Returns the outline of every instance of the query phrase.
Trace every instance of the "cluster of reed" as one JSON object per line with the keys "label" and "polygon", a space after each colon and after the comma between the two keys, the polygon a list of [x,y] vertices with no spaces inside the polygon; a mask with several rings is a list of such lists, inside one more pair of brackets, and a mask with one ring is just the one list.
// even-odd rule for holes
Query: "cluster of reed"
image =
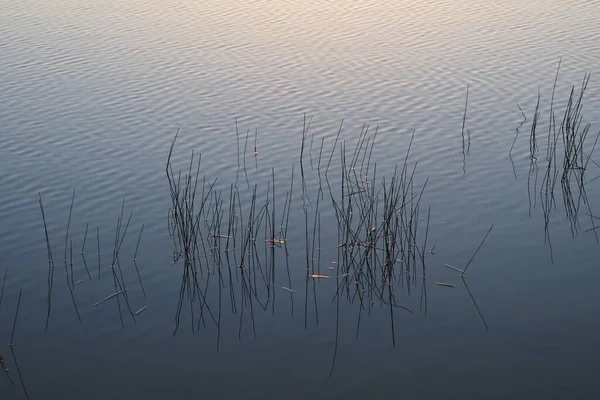
{"label": "cluster of reed", "polygon": [[[254,308],[275,310],[276,267],[276,260],[282,249],[288,267],[287,234],[293,184],[293,180],[278,216],[276,212],[275,183],[275,172],[272,168],[272,179],[267,184],[266,193],[259,193],[258,183],[246,191],[241,191],[236,183],[231,183],[228,190],[217,190],[215,186],[217,179],[200,178],[201,156],[196,160],[193,153],[186,173],[174,172],[171,161],[172,152],[177,138],[177,133],[171,145],[166,167],[172,204],[168,214],[169,231],[174,241],[173,263],[183,262],[182,279],[175,319],[174,335],[179,327],[182,310],[185,303],[189,304],[193,330],[209,321],[220,329],[223,303],[227,302],[233,314],[240,314],[240,336],[245,313],[247,309],[255,333]],[[291,280],[288,281],[286,289],[291,293]],[[217,294],[208,292],[216,286]]]}
{"label": "cluster of reed", "polygon": [[[586,231],[593,231],[597,243],[598,241],[594,215],[586,192],[585,185],[595,179],[587,180],[586,175],[590,162],[599,165],[591,158],[600,136],[599,131],[591,141],[588,136],[591,127],[590,123],[583,123],[583,101],[590,77],[589,73],[584,74],[579,90],[572,86],[561,117],[556,115],[555,94],[560,68],[560,62],[554,82],[549,108],[548,129],[546,136],[546,153],[543,160],[545,168],[542,169],[542,176],[538,191],[539,170],[538,163],[538,127],[540,120],[540,102],[541,96],[538,90],[537,100],[529,134],[529,153],[530,163],[528,179],[529,210],[536,206],[538,195],[543,212],[546,242],[549,246],[552,260],[553,256],[549,230],[552,211],[557,209],[555,190],[557,183],[560,182],[560,190],[565,213],[570,225],[571,232],[574,237],[581,232],[579,213],[582,207],[587,211],[592,227]],[[516,141],[519,132],[517,128]]]}
{"label": "cluster of reed", "polygon": [[390,180],[377,177],[377,164],[370,164],[372,149],[363,144],[366,133],[360,138],[351,158],[347,159],[346,146],[342,144],[340,152],[341,164],[340,190],[337,197],[330,184],[328,186],[337,221],[338,241],[338,296],[344,295],[351,303],[357,301],[361,304],[358,310],[363,310],[363,303],[372,304],[374,299],[389,307],[393,341],[394,337],[393,313],[397,307],[413,312],[396,302],[395,291],[396,287],[405,287],[409,292],[417,283],[420,272],[421,279],[421,305],[426,311],[426,268],[425,260],[430,211],[427,212],[427,220],[422,243],[418,243],[420,219],[420,203],[428,180],[419,186],[415,182],[416,163],[411,169],[407,163],[412,143],[412,136],[402,167],[396,166]]}
{"label": "cluster of reed", "polygon": [[[327,162],[323,159],[324,138],[321,143],[317,162],[313,163],[312,152],[313,134],[308,151],[311,164],[305,166],[310,120],[304,119],[299,165],[300,174],[299,189],[294,197],[294,164],[287,184],[276,183],[275,169],[271,169],[271,178],[261,190],[258,183],[251,185],[247,180],[247,189],[241,189],[237,182],[219,186],[216,179],[201,176],[202,156],[196,157],[193,152],[186,170],[175,170],[172,163],[173,154],[179,131],[172,142],[166,165],[171,197],[168,224],[175,248],[173,262],[183,264],[181,284],[175,319],[175,333],[179,330],[183,308],[189,310],[193,331],[209,322],[216,327],[218,344],[224,306],[240,317],[239,334],[247,314],[255,334],[254,310],[268,310],[275,313],[276,293],[280,292],[289,298],[292,312],[297,285],[304,281],[304,326],[312,313],[318,325],[318,304],[322,297],[318,292],[318,281],[335,280],[335,286],[328,286],[338,307],[342,299],[358,306],[359,318],[368,303],[370,308],[377,302],[389,308],[394,343],[394,314],[396,309],[410,310],[398,301],[395,292],[399,289],[410,291],[419,286],[421,291],[421,308],[427,312],[426,271],[427,239],[429,227],[429,210],[425,220],[420,203],[428,181],[418,184],[415,177],[416,165],[408,162],[414,132],[403,159],[390,177],[380,177],[372,157],[377,131],[371,133],[368,126],[364,126],[352,151],[348,149],[345,141],[340,141],[341,125]],[[331,222],[337,227],[337,240],[321,236],[321,226],[326,223],[331,231]],[[328,266],[322,266],[322,254],[333,255],[338,257]],[[297,222],[292,236],[288,234],[290,219],[304,222],[303,229]],[[276,187],[285,187],[285,199],[277,199]],[[237,163],[247,177],[244,147],[244,162]],[[300,257],[289,257],[294,250],[304,254]],[[310,184],[318,189],[309,191],[307,181],[313,178]],[[339,167],[332,167],[333,159],[339,159]],[[314,302],[314,314],[310,311],[309,300]],[[291,205],[294,198],[302,203],[295,206]],[[290,236],[294,237],[295,243],[289,243]],[[329,202],[332,208],[322,208]]]}
{"label": "cluster of reed", "polygon": [[[9,345],[12,357],[12,360],[16,368],[25,398],[29,399],[29,395],[27,389],[19,364],[17,355],[15,349],[14,341],[21,301],[23,288],[21,286],[19,293],[11,331],[10,341]],[[9,362],[2,352],[0,352],[0,368],[5,375],[12,386],[16,386],[16,385],[11,376],[9,365]],[[0,304],[1,306],[4,295],[4,290],[8,273],[8,265],[5,270],[0,293]]]}
{"label": "cluster of reed", "polygon": [[[124,277],[120,254],[122,246],[133,216],[133,210],[125,223],[124,219],[125,201],[123,201],[120,215],[117,221],[112,254],[110,265],[110,270],[114,286],[114,292],[94,304],[96,306],[116,297],[121,324],[123,325],[122,300],[135,323],[135,316],[146,310],[146,306],[134,312],[131,306],[126,281]],[[82,320],[76,295],[75,288],[85,281],[82,279],[75,280],[75,275],[73,251],[73,241],[70,236],[72,216],[75,198],[75,189],[72,195],[64,242],[64,266],[66,281],[76,316],[78,321]],[[39,203],[44,227],[46,246],[48,258],[48,270],[47,283],[48,287],[47,302],[46,331],[48,329],[52,313],[52,302],[54,291],[55,269],[56,267],[41,194],[39,193]],[[87,222],[80,254],[87,278],[92,281],[92,275],[88,265],[85,251],[90,223]],[[136,259],[144,226],[142,225],[139,234],[133,261],[142,293],[146,297],[144,288]],[[101,280],[101,264],[100,231],[97,225],[96,230],[97,260],[98,265],[97,272],[97,279]]]}

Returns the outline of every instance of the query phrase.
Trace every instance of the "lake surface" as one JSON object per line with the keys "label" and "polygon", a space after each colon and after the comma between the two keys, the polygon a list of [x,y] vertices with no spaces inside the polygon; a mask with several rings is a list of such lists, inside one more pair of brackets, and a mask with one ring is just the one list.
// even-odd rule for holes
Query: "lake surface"
{"label": "lake surface", "polygon": [[[318,1],[146,1],[24,1],[4,1],[0,21],[0,279],[5,277],[0,306],[0,350],[11,371],[0,376],[0,390],[5,398],[82,398],[362,398],[598,398],[600,302],[596,217],[600,211],[600,159],[593,146],[600,128],[600,27],[600,8],[595,1]],[[194,214],[202,208],[195,281],[183,272],[195,269],[176,253],[186,247],[172,237],[173,201],[165,169],[174,133],[179,132],[170,161],[175,178],[202,154]],[[415,262],[393,257],[387,266],[378,241],[370,260],[368,238],[384,239],[384,197],[399,181],[405,196],[388,210],[413,220],[396,222],[392,237]],[[576,158],[566,163],[561,125],[573,85],[575,104],[586,73],[592,73],[582,102],[581,123],[573,133]],[[389,279],[357,274],[368,258],[375,274],[394,270]],[[39,199],[41,195],[55,268],[52,275]],[[553,199],[543,180],[547,171],[556,176]],[[230,226],[239,235],[228,253],[225,244]],[[535,144],[530,139],[540,94]],[[444,264],[468,270],[465,279]],[[19,311],[13,337],[13,322],[21,288]],[[376,203],[367,204],[368,193],[378,194]],[[556,123],[549,127],[552,104]],[[565,167],[571,180],[563,185]],[[120,246],[118,264],[113,251]]]}

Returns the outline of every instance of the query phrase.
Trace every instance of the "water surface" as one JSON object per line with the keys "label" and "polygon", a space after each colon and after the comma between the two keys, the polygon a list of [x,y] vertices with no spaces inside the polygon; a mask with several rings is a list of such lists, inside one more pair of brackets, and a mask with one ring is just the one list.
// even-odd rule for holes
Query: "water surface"
{"label": "water surface", "polygon": [[[594,1],[459,1],[394,2],[352,1],[206,2],[140,0],[127,2],[5,1],[0,16],[0,160],[2,187],[0,206],[0,274],[9,266],[1,310],[0,348],[10,365],[14,388],[3,375],[1,388],[12,399],[23,395],[9,345],[19,288],[24,288],[13,347],[30,397],[48,398],[215,397],[391,397],[432,398],[450,394],[476,398],[597,397],[598,351],[596,240],[588,213],[597,209],[599,167],[590,161],[586,189],[589,206],[580,207],[578,234],[573,234],[559,189],[549,224],[550,251],[541,200],[536,198],[541,184],[531,184],[529,132],[539,91],[541,98],[538,161],[543,175],[551,97],[557,67],[561,61],[554,106],[561,117],[572,86],[579,88],[585,72],[592,72],[584,103],[583,121],[591,124],[586,150],[589,154],[600,125],[598,113],[600,102],[598,42],[600,11]],[[413,134],[409,163],[416,166],[415,185],[427,184],[421,203],[420,219],[432,207],[428,243],[436,249],[427,258],[428,315],[420,307],[419,286],[413,294],[398,290],[399,299],[415,312],[394,314],[395,347],[391,338],[389,309],[376,304],[362,319],[357,339],[358,306],[345,302],[340,309],[336,366],[329,378],[336,334],[336,304],[330,301],[335,282],[318,282],[319,321],[311,304],[304,322],[305,230],[299,161],[304,116],[312,117],[304,157],[310,216],[314,217],[318,175],[316,167],[321,140],[327,160],[343,119],[341,138],[351,153],[365,123],[377,135],[373,158],[378,177],[391,179],[396,163],[402,165]],[[167,216],[171,201],[164,167],[172,138],[179,128],[173,166],[186,169],[192,150],[203,157],[201,172],[227,198],[232,181],[249,197],[255,182],[264,198],[276,168],[277,213],[283,208],[293,165],[295,183],[289,237],[294,304],[285,290],[276,293],[276,311],[255,312],[256,338],[246,314],[240,335],[240,315],[224,311],[217,354],[217,329],[209,324],[192,333],[191,316],[184,312],[177,336],[172,337],[183,266],[172,263],[173,241],[168,235]],[[121,253],[133,307],[149,306],[134,322],[126,313],[122,326],[115,302],[91,306],[114,291],[110,268],[115,231],[124,198],[126,219],[135,210]],[[73,188],[76,194],[71,223],[76,280],[84,280],[74,288],[82,320],[78,322],[67,286],[64,265],[64,239]],[[337,229],[332,205],[325,195],[322,205],[323,269],[337,258]],[[46,333],[48,263],[38,193],[42,194],[56,266],[51,319]],[[468,284],[490,328],[486,329],[458,275],[443,264],[465,266],[491,225],[494,229],[469,268]],[[144,228],[137,259],[148,298],[141,293],[132,260],[142,223]],[[89,279],[79,256],[87,223],[86,256],[93,279]],[[468,151],[463,155],[462,130],[467,84],[470,89],[465,130]],[[243,154],[248,133],[246,157],[249,186],[238,164],[238,146]],[[100,233],[102,279],[97,280],[96,227]],[[522,118],[520,106],[527,118],[509,159],[508,153]],[[340,176],[339,146],[332,161],[331,175]],[[456,288],[437,286],[434,282],[451,282]],[[276,276],[286,276],[281,264]]]}

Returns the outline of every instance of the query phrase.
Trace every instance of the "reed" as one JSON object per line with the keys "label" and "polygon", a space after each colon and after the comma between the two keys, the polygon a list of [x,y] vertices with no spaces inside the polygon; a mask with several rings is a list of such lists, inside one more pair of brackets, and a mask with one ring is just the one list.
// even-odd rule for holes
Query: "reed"
{"label": "reed", "polygon": [[100,280],[101,276],[101,261],[100,242],[99,229],[98,225],[96,229],[97,249],[98,271],[98,280]]}
{"label": "reed", "polygon": [[[402,156],[389,174],[384,174],[378,164],[375,148],[379,128],[364,124],[353,141],[342,137],[343,120],[331,144],[322,139],[314,168],[305,168],[306,152],[312,157],[312,147],[320,139],[314,134],[308,139],[311,118],[305,115],[303,119],[298,178],[294,163],[282,187],[280,169],[272,167],[258,171],[260,181],[246,171],[246,155],[251,150],[249,129],[242,145],[239,131],[241,127],[236,123],[239,165],[246,175],[247,185],[239,185],[237,180],[227,183],[202,174],[205,159],[193,151],[181,170],[174,167],[176,145],[180,132],[176,132],[170,146],[165,169],[170,190],[171,205],[166,217],[174,247],[173,264],[181,268],[181,283],[175,311],[173,335],[177,334],[184,321],[189,320],[192,332],[202,328],[215,330],[218,352],[227,313],[237,321],[237,333],[240,341],[244,332],[257,335],[257,313],[263,310],[273,314],[282,307],[281,297],[289,299],[290,312],[294,316],[294,302],[303,301],[303,320],[306,331],[323,320],[323,299],[328,293],[336,314],[334,347],[330,375],[334,368],[339,344],[341,309],[351,307],[356,315],[356,337],[360,334],[361,325],[377,306],[383,308],[388,314],[391,343],[396,346],[399,313],[415,313],[403,300],[417,293],[420,312],[428,314],[428,257],[434,255],[435,245],[431,246],[432,224],[431,208],[423,205],[429,179],[420,179],[416,162],[410,159],[416,132],[412,131]],[[467,290],[483,321],[487,325],[464,277],[492,230],[492,225],[463,269],[445,265],[461,274]],[[337,259],[325,269],[321,259],[337,252]],[[465,106],[462,134],[466,143],[470,136],[466,127],[467,100]],[[323,236],[320,229],[327,225],[329,232],[336,232],[336,237]],[[432,281],[439,286],[456,287],[455,282]],[[535,129],[530,136],[533,149]]]}
{"label": "reed", "polygon": [[55,266],[52,254],[47,227],[43,205],[41,193],[39,193],[39,203],[42,215],[44,227],[46,243],[48,259],[48,276],[47,281],[48,285],[47,304],[47,315],[46,319],[45,330],[47,331],[51,314],[52,302],[52,297],[54,277],[54,272]]}
{"label": "reed", "polygon": [[141,239],[144,228],[144,224],[142,224],[138,238],[133,258],[133,261],[138,279],[144,298],[147,298],[146,292],[144,287],[139,269],[137,262],[137,256]]}
{"label": "reed", "polygon": [[[64,264],[65,270],[65,275],[70,295],[77,318],[79,322],[81,322],[81,318],[75,296],[74,289],[73,275],[72,264],[71,267],[71,280],[69,280],[68,255],[67,257],[69,233],[71,224],[71,220],[74,203],[75,195],[75,190],[73,190],[69,212],[65,236]],[[72,259],[72,250],[71,252],[71,261]]]}
{"label": "reed", "polygon": [[[594,162],[592,156],[600,136],[600,131],[595,136],[592,143],[588,138],[591,124],[583,122],[583,109],[585,92],[588,86],[590,77],[589,73],[584,74],[579,90],[572,86],[561,117],[557,117],[557,109],[555,101],[561,63],[559,62],[555,77],[550,100],[548,120],[548,132],[546,138],[546,148],[545,167],[538,191],[537,184],[538,167],[536,153],[538,148],[536,132],[541,113],[540,108],[540,93],[538,89],[538,97],[530,132],[530,169],[528,181],[528,194],[530,207],[529,214],[536,207],[538,195],[544,219],[544,239],[550,250],[550,260],[554,262],[553,248],[550,233],[550,227],[553,211],[557,209],[555,189],[560,181],[560,190],[564,211],[570,226],[573,238],[581,232],[579,213],[581,208],[585,206],[588,215],[594,215],[585,188],[587,182],[586,173],[590,162]],[[586,230],[593,232],[598,243],[598,238],[594,218],[589,218],[593,228]]]}
{"label": "reed", "polygon": [[[10,348],[14,363],[17,370],[17,374],[18,374],[22,389],[26,399],[29,399],[27,388],[24,381],[20,366],[18,362],[18,359],[15,352],[15,348],[16,347],[12,346]],[[12,383],[12,378],[11,381]]]}
{"label": "reed", "polygon": [[13,323],[10,341],[10,346],[12,347],[14,343],[14,339],[16,328],[17,322],[20,306],[22,294],[22,288],[21,286],[19,293],[18,300],[17,304],[14,318]]}
{"label": "reed", "polygon": [[86,258],[85,257],[85,247],[87,239],[89,224],[90,223],[86,223],[86,227],[83,241],[82,248],[80,254],[82,258],[83,264],[84,262],[84,267],[88,276],[89,280],[91,280],[92,279],[90,271],[88,267]]}
{"label": "reed", "polygon": [[[343,120],[332,143],[321,140],[316,168],[305,168],[306,150],[312,163],[313,143],[320,138],[313,132],[307,144],[311,118],[304,114],[299,158],[300,178],[295,163],[291,167],[291,175],[273,167],[259,175],[260,182],[251,181],[246,168],[246,157],[252,146],[248,128],[242,147],[238,122],[235,120],[238,172],[243,168],[248,187],[236,181],[222,184],[218,178],[202,175],[204,162],[202,155],[193,152],[181,170],[175,168],[174,154],[179,131],[172,140],[165,166],[171,203],[167,215],[168,231],[173,242],[173,268],[180,268],[181,281],[175,307],[173,336],[177,333],[184,318],[190,318],[192,332],[202,327],[215,329],[218,350],[226,313],[239,320],[238,338],[245,330],[257,334],[257,312],[267,311],[274,315],[288,298],[293,316],[295,302],[303,307],[305,329],[324,322],[323,299],[330,300],[335,310],[335,342],[330,375],[334,369],[340,331],[341,310],[346,307],[356,314],[356,337],[360,334],[361,325],[377,306],[388,316],[391,342],[396,346],[399,314],[415,312],[404,303],[404,296],[418,295],[420,312],[428,313],[428,256],[435,255],[432,240],[431,208],[423,204],[429,180],[419,177],[417,162],[412,161],[411,152],[416,132],[412,132],[410,140],[392,169],[383,172],[375,150],[379,128],[364,124],[355,138],[342,137]],[[581,231],[578,214],[586,206],[595,235],[595,219],[585,189],[588,168],[600,135],[590,136],[590,124],[582,123],[584,96],[589,80],[589,74],[584,75],[580,90],[572,88],[561,120],[556,117],[555,94],[559,74],[557,69],[551,100],[547,137],[540,135],[543,116],[539,89],[529,132],[529,168],[528,187],[530,210],[540,203],[543,210],[546,240],[551,245],[548,231],[553,213],[556,209],[555,190],[560,182],[564,209],[574,236]],[[135,285],[125,279],[121,250],[130,227],[134,211],[126,215],[124,199],[115,228],[110,266],[113,287],[107,296],[94,303],[93,308],[115,298],[123,325],[122,301],[134,321],[149,306],[135,307],[129,293]],[[76,271],[74,266],[71,228],[75,196],[73,191],[65,233],[64,264],[68,287],[77,316],[81,320],[74,292]],[[39,194],[48,258],[48,304],[46,330],[51,316],[55,267],[41,193]],[[466,281],[467,272],[494,228],[492,224],[464,267],[444,266],[458,273],[487,330],[488,325]],[[464,170],[470,142],[467,115],[470,85],[467,85],[461,132]],[[142,225],[137,238],[133,261],[142,294],[147,297],[137,260],[144,229]],[[99,225],[96,234],[98,270],[96,277],[101,278],[101,254]],[[510,156],[527,117],[522,108],[516,104],[523,117],[509,151]],[[84,256],[89,226],[87,222],[81,250],[84,265],[90,280],[91,274]],[[432,280],[429,284],[456,289],[456,283]],[[20,291],[11,338],[12,347],[21,295]],[[1,305],[8,271],[6,267],[0,295]],[[253,151],[256,161],[258,131],[255,129]],[[321,262],[331,256],[335,261],[327,268]],[[545,159],[539,156],[544,142],[546,146]]]}
{"label": "reed", "polygon": [[479,316],[483,323],[487,331],[488,330],[489,332],[489,327],[478,304],[475,299],[467,283],[465,278],[462,274],[461,276],[461,280],[464,285],[465,288],[477,311]]}
{"label": "reed", "polygon": [[467,147],[465,147],[465,128],[467,117],[468,101],[470,84],[467,84],[465,104],[463,116],[461,132],[462,142],[463,167],[463,174],[466,174],[466,158],[469,152],[470,148],[470,132],[471,131],[467,130],[468,142]]}
{"label": "reed", "polygon": [[492,224],[484,237],[475,251],[473,255],[463,270],[461,274],[461,277],[465,275],[469,266],[470,266],[473,260],[483,245],[488,236],[492,230],[494,226],[493,224]]}
{"label": "reed", "polygon": [[2,282],[2,286],[0,290],[0,304],[1,306],[4,294],[4,293],[6,281],[8,275],[8,271],[9,267],[8,264],[5,269],[5,271]]}

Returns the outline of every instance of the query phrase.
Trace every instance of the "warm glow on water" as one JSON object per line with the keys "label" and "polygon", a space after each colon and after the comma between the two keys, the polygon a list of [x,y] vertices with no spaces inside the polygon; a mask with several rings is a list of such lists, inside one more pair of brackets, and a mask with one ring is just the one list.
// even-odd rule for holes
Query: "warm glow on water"
{"label": "warm glow on water", "polygon": [[[25,396],[8,346],[19,290],[24,288],[14,347],[31,398],[89,399],[126,398],[383,398],[598,398],[598,310],[596,220],[600,212],[600,158],[593,146],[600,127],[600,8],[597,1],[572,0],[530,1],[289,1],[69,1],[3,0],[0,15],[0,268],[0,350],[15,386],[0,377],[0,397],[19,398]],[[366,300],[347,264],[362,259],[360,251],[345,260],[337,257],[350,247],[367,248],[357,237],[342,243],[336,205],[324,185],[338,189],[343,164],[357,179],[352,194],[366,195],[375,184],[389,185],[397,163],[401,168],[413,133],[408,169],[417,166],[407,199],[419,198],[418,235],[424,235],[429,208],[431,220],[426,243],[427,278],[423,286],[421,267],[410,271],[414,287],[397,286],[396,308],[384,306],[390,297]],[[180,260],[172,265],[174,241],[167,228],[172,204],[164,164],[176,130],[180,132],[173,156],[173,165],[186,171],[192,150],[203,155],[198,188],[215,191],[206,200],[214,214],[202,220],[201,229],[213,231],[201,244],[203,268],[198,275],[206,296],[184,301],[178,334],[173,338],[183,268]],[[560,61],[553,106],[558,127],[573,85],[577,96],[585,72],[592,72],[583,103],[581,129],[590,129],[576,160],[586,165],[585,190],[564,191],[562,157],[555,165],[548,136],[554,79]],[[246,223],[255,183],[259,234],[269,234],[267,225],[290,209],[289,236],[247,241],[274,244],[277,260],[268,271],[271,247],[262,248],[231,276],[215,267],[219,246],[235,236],[225,229],[231,197],[237,200],[236,216]],[[111,257],[123,198],[125,218],[135,209],[122,249],[123,275],[133,313],[142,309],[134,322],[120,294],[94,305],[119,290],[111,274]],[[42,194],[56,267],[49,330],[45,332],[49,283],[48,256],[37,193]],[[75,276],[67,287],[70,265],[65,264],[65,232],[73,188],[76,192],[71,228]],[[452,268],[464,268],[491,225],[494,229],[469,268],[468,289]],[[270,282],[249,301],[241,274],[258,267],[250,282]],[[340,292],[337,271],[345,273],[352,284],[339,308],[332,300]],[[541,102],[536,144],[530,135],[539,92]],[[132,257],[143,224],[137,264],[145,292],[141,291]],[[374,236],[375,220],[361,220],[359,233]],[[543,183],[556,175],[553,204]],[[358,201],[347,214],[359,216],[370,208]],[[387,293],[388,281],[374,279],[374,292]],[[320,221],[320,242],[307,246],[318,231],[305,228]],[[306,278],[306,263],[313,258],[322,261]],[[427,287],[428,313],[423,311],[422,288]],[[72,290],[83,322],[78,322],[69,286]],[[330,163],[330,182],[318,174]],[[270,211],[275,176],[275,218]],[[337,337],[335,372],[329,377]],[[302,148],[303,124],[311,123]],[[122,299],[123,326],[115,300]],[[99,251],[102,280],[96,278]],[[557,136],[558,155],[566,142]],[[366,153],[378,131],[373,153]],[[85,240],[86,267],[80,255]]]}

